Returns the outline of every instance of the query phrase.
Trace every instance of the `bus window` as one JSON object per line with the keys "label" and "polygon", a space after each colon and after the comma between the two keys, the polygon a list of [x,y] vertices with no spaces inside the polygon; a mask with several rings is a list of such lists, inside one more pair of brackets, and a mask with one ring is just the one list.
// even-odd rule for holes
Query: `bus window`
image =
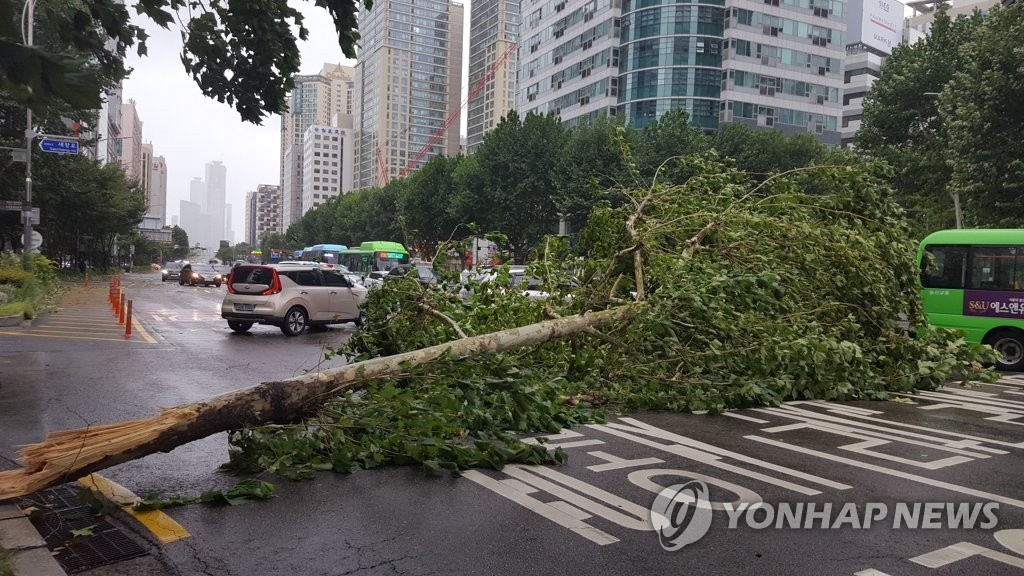
{"label": "bus window", "polygon": [[926,249],[922,263],[921,283],[924,288],[964,288],[964,273],[968,248],[964,246],[930,245]]}
{"label": "bus window", "polygon": [[1001,290],[1007,291],[1021,290],[1021,277],[1024,273],[1024,249],[1015,247],[997,246],[974,246],[971,251],[971,262],[968,288],[976,289]]}

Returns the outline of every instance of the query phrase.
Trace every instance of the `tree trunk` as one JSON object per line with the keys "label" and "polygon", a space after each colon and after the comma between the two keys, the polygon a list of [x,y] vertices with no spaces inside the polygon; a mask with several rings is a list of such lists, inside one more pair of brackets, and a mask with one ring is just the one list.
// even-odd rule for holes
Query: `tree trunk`
{"label": "tree trunk", "polygon": [[613,309],[546,321],[522,327],[467,338],[410,352],[371,360],[225,393],[205,401],[163,409],[159,415],[144,419],[51,433],[44,442],[26,446],[19,452],[24,468],[0,472],[0,500],[25,495],[61,483],[78,479],[84,475],[157,452],[167,452],[181,445],[224,431],[260,424],[294,422],[312,414],[327,400],[347,391],[364,387],[369,381],[401,372],[409,365],[420,365],[445,355],[463,357],[483,352],[503,352],[582,332],[599,325],[623,319],[631,312],[630,305]]}

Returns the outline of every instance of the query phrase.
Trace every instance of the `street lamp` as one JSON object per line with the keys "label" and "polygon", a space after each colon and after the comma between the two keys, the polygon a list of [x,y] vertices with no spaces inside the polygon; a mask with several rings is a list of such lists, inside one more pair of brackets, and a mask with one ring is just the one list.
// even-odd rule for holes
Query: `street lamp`
{"label": "street lamp", "polygon": [[[23,234],[23,268],[28,271],[31,267],[30,260],[30,248],[33,236],[31,213],[32,209],[32,175],[31,168],[32,152],[31,148],[36,135],[32,127],[32,111],[30,105],[26,110],[26,164],[25,201],[22,212],[22,217],[24,221]],[[24,45],[28,47],[33,46],[33,36],[35,0],[26,0],[22,17],[22,33]]]}

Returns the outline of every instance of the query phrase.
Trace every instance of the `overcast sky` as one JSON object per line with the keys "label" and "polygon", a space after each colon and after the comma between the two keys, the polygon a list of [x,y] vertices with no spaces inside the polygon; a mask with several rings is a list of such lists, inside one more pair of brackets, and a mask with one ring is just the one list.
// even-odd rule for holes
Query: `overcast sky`
{"label": "overcast sky", "polygon": [[[203,96],[180,62],[181,38],[177,28],[166,31],[139,16],[134,23],[144,27],[149,35],[148,56],[141,58],[132,54],[127,63],[134,70],[123,86],[123,100],[134,99],[143,128],[143,141],[153,143],[154,154],[166,158],[168,173],[167,223],[180,213],[180,200],[188,200],[189,184],[193,177],[205,177],[205,164],[219,159],[227,168],[226,198],[231,207],[231,224],[235,241],[241,241],[244,233],[244,195],[260,184],[279,184],[280,116],[271,116],[260,126],[242,122],[234,108]],[[300,43],[302,64],[300,74],[318,73],[325,62],[340,63],[354,67],[356,61],[345,59],[339,47],[332,20],[326,10],[304,1],[293,3],[305,14],[305,24],[310,32],[308,41]],[[469,2],[465,0],[465,22],[468,30]]]}

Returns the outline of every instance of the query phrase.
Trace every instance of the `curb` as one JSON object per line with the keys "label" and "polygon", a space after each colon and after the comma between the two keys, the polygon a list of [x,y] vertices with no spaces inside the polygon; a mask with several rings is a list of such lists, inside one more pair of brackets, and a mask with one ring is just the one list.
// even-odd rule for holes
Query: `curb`
{"label": "curb", "polygon": [[15,576],[66,576],[65,572],[53,556],[35,527],[24,512],[14,504],[0,504],[0,547],[13,553],[13,572]]}
{"label": "curb", "polygon": [[15,314],[17,315],[4,316],[0,316],[0,327],[9,327],[20,326],[24,323],[30,323],[32,320],[25,320],[24,315],[22,314]]}

